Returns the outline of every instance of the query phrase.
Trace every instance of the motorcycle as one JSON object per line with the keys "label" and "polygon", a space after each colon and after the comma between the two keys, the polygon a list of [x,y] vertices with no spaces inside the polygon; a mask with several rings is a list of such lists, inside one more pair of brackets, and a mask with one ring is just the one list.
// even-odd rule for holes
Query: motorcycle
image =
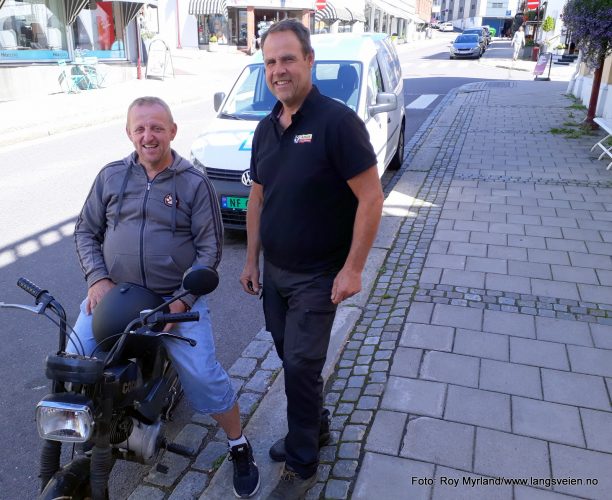
{"label": "motorcycle", "polygon": [[[46,375],[51,381],[51,392],[40,401],[36,408],[36,420],[39,434],[43,441],[40,460],[41,491],[39,500],[91,498],[95,500],[108,499],[108,482],[111,470],[117,458],[152,465],[164,450],[192,458],[197,451],[168,441],[164,435],[164,425],[182,396],[180,381],[160,339],[168,338],[196,345],[195,340],[161,331],[166,324],[200,320],[197,312],[169,313],[169,304],[189,294],[206,295],[217,287],[219,279],[215,269],[195,265],[183,275],[183,293],[166,301],[148,289],[129,283],[120,283],[110,290],[94,310],[93,329],[98,345],[90,355],[86,355],[78,341],[69,336],[65,310],[48,292],[24,278],[19,279],[17,285],[35,298],[35,306],[0,303],[0,308],[17,308],[45,316],[59,327],[59,350],[46,358]],[[62,444],[72,445],[71,459],[65,466],[60,466]],[[77,354],[66,352],[68,341],[75,343]]]}

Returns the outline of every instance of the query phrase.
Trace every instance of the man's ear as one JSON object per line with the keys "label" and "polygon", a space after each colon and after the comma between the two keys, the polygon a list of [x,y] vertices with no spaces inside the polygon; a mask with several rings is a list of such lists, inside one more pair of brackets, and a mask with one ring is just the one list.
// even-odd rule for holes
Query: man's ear
{"label": "man's ear", "polygon": [[178,130],[178,127],[176,123],[174,123],[172,124],[171,135],[171,140],[175,140],[174,139],[176,135]]}

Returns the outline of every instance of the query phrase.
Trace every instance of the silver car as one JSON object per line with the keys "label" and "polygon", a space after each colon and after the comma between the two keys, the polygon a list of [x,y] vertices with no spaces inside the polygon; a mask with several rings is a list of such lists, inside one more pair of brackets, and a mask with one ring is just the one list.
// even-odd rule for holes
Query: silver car
{"label": "silver car", "polygon": [[460,58],[464,57],[469,58],[480,58],[483,52],[483,50],[478,35],[474,34],[470,34],[466,35],[462,34],[457,37],[450,48],[450,59]]}

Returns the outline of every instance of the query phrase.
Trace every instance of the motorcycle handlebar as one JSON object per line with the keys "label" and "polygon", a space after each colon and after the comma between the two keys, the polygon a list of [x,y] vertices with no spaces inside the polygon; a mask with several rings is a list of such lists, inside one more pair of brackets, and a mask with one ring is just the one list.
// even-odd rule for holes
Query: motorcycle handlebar
{"label": "motorcycle handlebar", "polygon": [[173,323],[190,322],[199,321],[199,312],[186,312],[182,313],[174,313],[164,314],[159,318],[158,322],[163,323]]}
{"label": "motorcycle handlebar", "polygon": [[42,294],[48,294],[48,291],[39,287],[27,279],[22,277],[17,280],[17,285],[32,296],[35,297],[37,304]]}

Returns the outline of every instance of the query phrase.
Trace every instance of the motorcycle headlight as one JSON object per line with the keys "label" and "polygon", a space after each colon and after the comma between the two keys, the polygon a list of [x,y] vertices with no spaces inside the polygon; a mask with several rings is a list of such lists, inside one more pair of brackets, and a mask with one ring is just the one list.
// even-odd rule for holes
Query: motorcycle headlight
{"label": "motorcycle headlight", "polygon": [[68,442],[87,442],[91,437],[94,425],[94,420],[90,402],[83,396],[72,394],[55,394],[41,401],[36,407],[36,418],[38,431],[41,438],[49,440]]}

